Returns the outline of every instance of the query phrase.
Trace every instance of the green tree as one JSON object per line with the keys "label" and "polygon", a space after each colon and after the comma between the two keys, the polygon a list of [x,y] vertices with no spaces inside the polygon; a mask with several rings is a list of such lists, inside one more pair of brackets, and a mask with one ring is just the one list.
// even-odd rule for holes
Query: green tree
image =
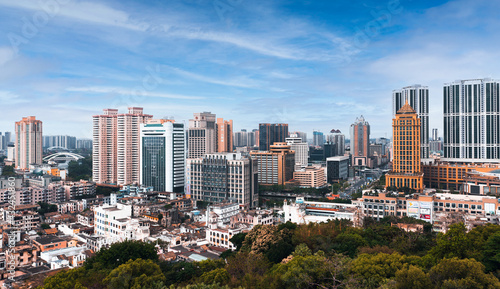
{"label": "green tree", "polygon": [[352,263],[349,272],[353,277],[361,279],[364,287],[369,288],[377,288],[384,280],[395,277],[396,272],[406,264],[414,264],[418,262],[418,257],[409,258],[396,252],[390,255],[381,253],[375,255],[363,254],[359,255]]}
{"label": "green tree", "polygon": [[349,233],[340,233],[335,240],[334,250],[338,253],[343,253],[351,257],[355,256],[357,252],[359,247],[367,246],[367,243],[363,237],[357,234]]}
{"label": "green tree", "polygon": [[247,234],[248,233],[237,233],[239,234],[235,234],[230,240],[231,243],[236,246],[236,251],[238,251],[240,250],[242,246],[244,241]]}
{"label": "green tree", "polygon": [[68,179],[72,180],[77,181],[81,179],[86,180],[90,179],[92,175],[92,160],[91,156],[88,156],[83,159],[76,161],[70,161],[68,164]]}
{"label": "green tree", "polygon": [[485,265],[487,272],[496,272],[496,275],[499,276],[500,266],[500,232],[497,232],[489,237],[485,244],[483,253],[484,255],[483,260],[483,264]]}
{"label": "green tree", "polygon": [[49,224],[43,223],[42,223],[40,227],[42,228],[40,229],[47,230],[45,229],[50,229],[51,228]]}
{"label": "green tree", "polygon": [[7,165],[3,167],[2,172],[2,176],[15,176],[16,174],[14,170],[14,167],[12,166],[7,166]]}
{"label": "green tree", "polygon": [[157,264],[151,260],[144,260],[140,258],[134,260],[128,260],[127,263],[123,264],[116,268],[104,279],[103,283],[106,284],[108,289],[114,289],[141,288],[144,286],[160,281],[165,281],[165,277]]}
{"label": "green tree", "polygon": [[440,260],[444,258],[448,258],[457,257],[461,259],[468,257],[468,253],[471,249],[471,243],[469,238],[467,238],[467,229],[463,223],[458,223],[450,226],[448,230],[445,234],[439,234],[437,240],[437,244],[427,254],[426,258],[432,262],[431,264],[436,264]]}
{"label": "green tree", "polygon": [[426,289],[431,288],[431,283],[430,279],[421,268],[411,265],[409,267],[405,267],[399,270],[395,273],[396,287],[398,289]]}
{"label": "green tree", "polygon": [[203,283],[208,284],[219,284],[223,285],[228,283],[230,279],[230,276],[226,269],[220,268],[218,268],[211,271],[203,273],[200,278]]}
{"label": "green tree", "polygon": [[496,288],[500,288],[500,283],[498,279],[490,273],[489,275],[484,272],[484,265],[473,259],[460,259],[455,257],[450,259],[444,258],[435,266],[429,271],[429,276],[435,288],[462,288],[467,289]]}
{"label": "green tree", "polygon": [[146,260],[158,261],[158,257],[156,249],[154,244],[140,241],[134,241],[128,240],[123,242],[113,244],[108,248],[104,248],[98,251],[96,255],[86,261],[85,266],[87,269],[98,268],[114,269],[120,265],[124,264],[130,260],[134,260],[140,258]]}
{"label": "green tree", "polygon": [[58,210],[57,205],[53,204],[46,203],[42,202],[38,202],[39,206],[40,204],[40,208],[38,211],[39,214],[42,215],[43,215],[50,212],[57,212]]}

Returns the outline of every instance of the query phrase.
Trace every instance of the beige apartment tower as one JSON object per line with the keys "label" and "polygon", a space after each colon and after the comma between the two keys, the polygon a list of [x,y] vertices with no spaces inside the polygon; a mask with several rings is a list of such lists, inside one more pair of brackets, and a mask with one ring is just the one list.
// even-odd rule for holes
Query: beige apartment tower
{"label": "beige apartment tower", "polygon": [[118,109],[104,109],[102,115],[93,115],[93,181],[99,184],[117,184],[117,121]]}
{"label": "beige apartment tower", "polygon": [[206,154],[214,153],[217,149],[216,132],[216,115],[209,112],[204,112],[200,113],[194,113],[193,119],[189,119],[188,142],[188,158],[198,158],[202,157]]}
{"label": "beige apartment tower", "polygon": [[42,164],[42,155],[43,151],[42,146],[42,123],[40,120],[36,120],[36,116],[31,116],[27,117],[23,117],[21,121],[15,123],[15,165],[17,169],[28,170],[30,164]]}
{"label": "beige apartment tower", "polygon": [[137,107],[130,107],[128,114],[118,114],[117,119],[117,184],[121,185],[134,184],[138,184],[140,180],[140,125],[146,123],[147,119],[152,119],[152,115],[143,114],[143,108]]}

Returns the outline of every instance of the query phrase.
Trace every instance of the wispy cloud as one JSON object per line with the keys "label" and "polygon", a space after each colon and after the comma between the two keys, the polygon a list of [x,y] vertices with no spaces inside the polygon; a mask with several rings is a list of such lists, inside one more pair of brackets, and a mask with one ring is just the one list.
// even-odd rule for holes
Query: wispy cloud
{"label": "wispy cloud", "polygon": [[129,96],[136,96],[140,97],[142,96],[164,98],[176,99],[191,100],[196,100],[203,99],[206,97],[198,96],[191,96],[178,94],[166,93],[157,92],[140,89],[135,90],[126,88],[118,87],[108,87],[92,86],[87,87],[70,87],[65,90],[72,92],[84,92],[96,94],[103,94],[101,93],[110,94],[115,94]]}

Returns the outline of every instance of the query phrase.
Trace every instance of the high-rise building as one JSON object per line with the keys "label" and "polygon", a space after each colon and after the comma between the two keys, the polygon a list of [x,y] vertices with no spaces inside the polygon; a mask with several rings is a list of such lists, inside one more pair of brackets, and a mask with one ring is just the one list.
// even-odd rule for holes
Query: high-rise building
{"label": "high-rise building", "polygon": [[327,135],[327,142],[331,143],[336,145],[336,152],[335,156],[343,156],[345,153],[345,135],[340,132],[342,131],[334,129],[333,129],[329,132],[331,133]]}
{"label": "high-rise building", "polygon": [[277,142],[270,146],[270,151],[254,151],[250,152],[252,159],[256,159],[258,164],[258,183],[264,185],[284,185],[286,181],[292,180],[295,163],[295,152],[291,150],[291,147],[285,142]]}
{"label": "high-rise building", "polygon": [[303,142],[307,143],[308,142],[307,138],[307,134],[306,132],[302,132],[296,131],[289,134],[293,134],[298,135],[296,136],[302,139],[302,143]]}
{"label": "high-rise building", "polygon": [[243,207],[252,208],[258,206],[257,161],[244,157],[239,153],[217,153],[215,154],[208,154],[201,158],[191,159],[187,159],[187,165],[189,172],[189,182],[191,195],[193,199],[216,203],[227,201],[238,204]]}
{"label": "high-rise building", "polygon": [[247,146],[252,147],[258,146],[259,142],[259,130],[257,129],[253,129],[252,131],[247,133]]}
{"label": "high-rise building", "polygon": [[347,180],[349,176],[349,156],[336,156],[334,157],[330,157],[326,159],[327,173],[327,182],[331,184],[340,182],[342,180]]}
{"label": "high-rise building", "polygon": [[28,169],[30,164],[42,164],[42,155],[43,151],[42,144],[42,121],[36,120],[36,116],[31,116],[27,117],[23,117],[21,121],[15,123],[15,166],[19,169],[25,170]]}
{"label": "high-rise building", "polygon": [[5,141],[5,137],[0,131],[0,150],[2,150],[6,149],[7,145],[6,147]]}
{"label": "high-rise building", "polygon": [[92,149],[92,140],[90,139],[77,139],[76,144],[76,148],[79,149]]}
{"label": "high-rise building", "polygon": [[176,123],[172,120],[160,119],[162,120],[147,120],[145,124],[140,124],[140,184],[147,186],[152,186],[155,191],[177,192],[183,192],[185,183],[185,132],[183,123]]}
{"label": "high-rise building", "polygon": [[393,121],[393,154],[394,154],[392,170],[386,174],[386,187],[395,187],[400,188],[407,187],[415,190],[420,193],[423,189],[423,175],[421,161],[421,139],[421,122],[415,110],[406,102],[398,111]]}
{"label": "high-rise building", "polygon": [[188,158],[197,158],[202,157],[206,154],[214,153],[217,149],[216,126],[216,115],[209,112],[204,112],[200,113],[194,113],[193,119],[189,119],[188,140]]}
{"label": "high-rise building", "polygon": [[444,157],[450,161],[457,161],[484,162],[493,161],[497,162],[500,156],[500,82],[495,80],[487,79],[475,79],[471,80],[460,80],[450,83],[444,85]]}
{"label": "high-rise building", "polygon": [[290,149],[295,152],[295,157],[296,169],[299,168],[304,168],[308,166],[309,150],[309,148],[308,144],[295,134],[290,134],[290,137],[289,137],[285,139],[287,144],[290,145]]}
{"label": "high-rise building", "polygon": [[69,149],[75,149],[76,147],[76,137],[64,135],[57,135],[53,136],[43,136],[43,148],[47,148],[54,147]]}
{"label": "high-rise building", "polygon": [[3,140],[2,143],[3,149],[7,149],[8,146],[11,142],[11,132],[4,132],[3,136]]}
{"label": "high-rise building", "polygon": [[216,134],[217,142],[217,152],[232,152],[233,150],[233,122],[232,120],[226,121],[223,120],[223,118],[217,118],[216,128],[217,136]]}
{"label": "high-rise building", "polygon": [[246,130],[247,129],[243,129],[239,132],[235,132],[234,135],[233,139],[234,141],[234,146],[237,147],[244,147],[248,145],[248,134]]}
{"label": "high-rise building", "polygon": [[272,145],[276,142],[285,142],[285,138],[288,137],[288,124],[278,124],[261,123],[259,126],[259,151],[268,151]]}
{"label": "high-rise building", "polygon": [[432,140],[435,141],[439,140],[438,134],[438,130],[437,128],[433,128],[432,131]]}
{"label": "high-rise building", "polygon": [[354,166],[368,166],[369,150],[370,126],[368,122],[367,122],[362,115],[360,118],[356,118],[356,121],[351,125],[350,130],[351,135],[350,144],[350,151],[353,156],[352,160]]}
{"label": "high-rise building", "polygon": [[104,109],[102,115],[93,115],[93,148],[92,152],[93,156],[93,168],[92,172],[93,176],[92,180],[96,183],[101,184],[117,184],[117,121],[118,109]]}
{"label": "high-rise building", "polygon": [[129,107],[127,114],[117,114],[117,184],[121,185],[132,184],[138,184],[140,180],[139,169],[140,158],[139,154],[140,148],[140,125],[146,122],[147,120],[152,119],[152,115],[143,114],[143,108],[139,107]]}
{"label": "high-rise building", "polygon": [[422,126],[421,131],[421,158],[429,158],[429,90],[427,86],[416,85],[412,85],[398,90],[393,90],[393,118],[407,100],[409,104],[416,112],[421,121]]}
{"label": "high-rise building", "polygon": [[325,141],[324,138],[324,134],[322,132],[318,131],[313,131],[313,146],[319,146],[323,147]]}

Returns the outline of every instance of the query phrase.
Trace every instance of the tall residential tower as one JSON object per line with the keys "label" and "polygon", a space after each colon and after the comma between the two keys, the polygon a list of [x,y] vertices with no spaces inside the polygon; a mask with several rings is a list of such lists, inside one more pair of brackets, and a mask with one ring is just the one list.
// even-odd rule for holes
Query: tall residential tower
{"label": "tall residential tower", "polygon": [[42,121],[36,120],[36,116],[30,116],[28,117],[23,117],[21,121],[15,123],[15,164],[16,168],[24,170],[28,169],[30,164],[42,164]]}
{"label": "tall residential tower", "polygon": [[417,84],[415,85],[409,86],[393,91],[393,117],[395,117],[396,113],[400,110],[407,100],[408,103],[416,112],[421,121],[421,158],[429,158],[429,90],[427,86],[422,86]]}
{"label": "tall residential tower", "polygon": [[460,80],[450,83],[444,85],[443,93],[444,107],[444,157],[451,161],[465,161],[476,162],[493,161],[497,162],[500,156],[500,82],[495,80],[487,79],[475,79],[471,80]]}

